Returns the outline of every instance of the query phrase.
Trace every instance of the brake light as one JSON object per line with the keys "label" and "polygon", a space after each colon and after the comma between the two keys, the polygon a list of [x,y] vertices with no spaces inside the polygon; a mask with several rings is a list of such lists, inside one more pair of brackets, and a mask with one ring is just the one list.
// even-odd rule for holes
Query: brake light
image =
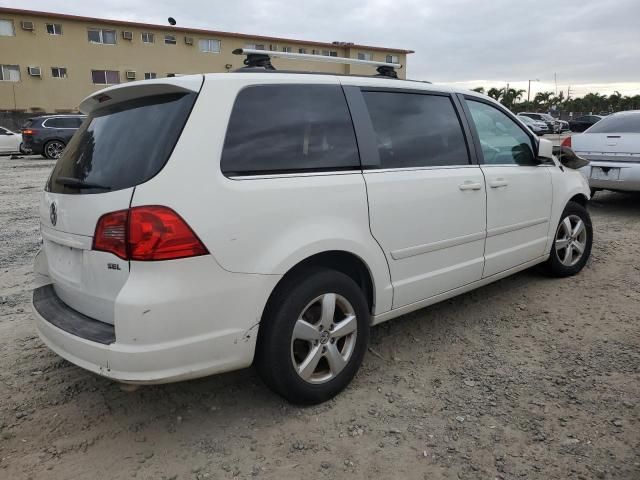
{"label": "brake light", "polygon": [[151,261],[176,259],[204,255],[208,253],[207,249],[193,231],[177,213],[168,207],[160,206],[141,206],[125,210],[113,212],[102,216],[98,222],[94,238],[93,249],[110,252],[126,260]]}
{"label": "brake light", "polygon": [[128,258],[126,244],[126,236],[127,223],[129,210],[122,210],[103,215],[99,220],[97,224],[93,242],[93,250],[103,251],[112,253],[121,258],[127,260]]}
{"label": "brake light", "polygon": [[571,148],[572,144],[571,140],[571,136],[570,136],[566,138],[561,142],[561,146],[566,147],[567,147]]}
{"label": "brake light", "polygon": [[36,131],[32,129],[23,129],[22,132],[22,134],[32,135],[36,133]]}

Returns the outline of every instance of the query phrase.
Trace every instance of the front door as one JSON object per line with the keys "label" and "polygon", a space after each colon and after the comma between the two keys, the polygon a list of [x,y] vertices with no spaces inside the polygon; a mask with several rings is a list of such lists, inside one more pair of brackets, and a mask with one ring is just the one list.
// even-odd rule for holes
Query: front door
{"label": "front door", "polygon": [[483,277],[487,277],[539,258],[546,253],[552,202],[552,184],[548,165],[540,165],[536,158],[533,138],[511,117],[494,105],[469,97],[466,101],[477,136],[483,161],[481,167],[486,179],[487,197],[487,237],[485,249],[485,265]]}
{"label": "front door", "polygon": [[472,165],[463,130],[451,97],[437,94],[373,90],[362,92],[373,128],[380,163],[378,168],[364,168],[368,196],[371,232],[383,249],[388,261],[394,289],[393,307],[398,308],[439,294],[480,279],[482,274],[486,216],[484,179],[479,165]]}

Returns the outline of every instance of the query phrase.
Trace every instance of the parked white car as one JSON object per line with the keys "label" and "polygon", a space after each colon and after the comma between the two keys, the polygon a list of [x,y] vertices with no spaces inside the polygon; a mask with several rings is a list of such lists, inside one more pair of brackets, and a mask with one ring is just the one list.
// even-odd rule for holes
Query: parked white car
{"label": "parked white car", "polygon": [[17,153],[25,153],[22,148],[22,138],[21,134],[12,131],[4,127],[0,127],[0,154]]}
{"label": "parked white car", "polygon": [[89,116],[70,142],[48,180],[40,202],[42,248],[36,259],[37,283],[33,298],[36,328],[44,342],[59,355],[92,372],[126,383],[160,383],[189,379],[255,365],[268,386],[294,403],[315,403],[329,399],[347,386],[363,361],[371,326],[479,287],[538,264],[553,276],[578,274],[589,257],[592,243],[592,223],[585,207],[590,189],[580,172],[563,167],[552,154],[552,143],[538,138],[507,109],[484,95],[423,83],[380,77],[316,75],[249,70],[236,73],[196,75],[134,82],[101,90],[83,101],[80,109]]}
{"label": "parked white car", "polygon": [[588,180],[593,194],[597,191],[605,189],[619,191],[640,191],[640,110],[614,113],[605,117],[581,134],[576,134],[564,140],[563,145],[571,148],[578,155],[590,161],[590,165],[584,167],[580,170]]}

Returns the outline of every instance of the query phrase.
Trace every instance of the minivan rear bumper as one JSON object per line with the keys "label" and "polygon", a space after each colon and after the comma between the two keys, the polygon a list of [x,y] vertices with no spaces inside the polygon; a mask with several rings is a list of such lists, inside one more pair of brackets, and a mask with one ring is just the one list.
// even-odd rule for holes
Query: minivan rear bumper
{"label": "minivan rear bumper", "polygon": [[[34,291],[32,303],[36,328],[40,337],[49,348],[65,359],[87,370],[120,382],[141,384],[169,383],[248,367],[253,361],[259,320],[268,295],[281,276],[236,274],[219,269],[212,269],[206,257],[165,262],[147,262],[139,267],[140,275],[135,275],[133,267],[128,283],[123,287],[124,295],[118,305],[114,326],[87,317],[65,305],[57,296],[51,283]],[[150,277],[158,279],[159,270],[165,270],[166,281],[157,281],[149,285]],[[191,272],[192,282],[185,282],[180,270]],[[207,272],[207,281],[202,281],[198,272]],[[110,329],[115,333],[112,338],[107,337]],[[174,281],[180,284],[181,289],[175,289]],[[141,289],[139,283],[153,288]]]}

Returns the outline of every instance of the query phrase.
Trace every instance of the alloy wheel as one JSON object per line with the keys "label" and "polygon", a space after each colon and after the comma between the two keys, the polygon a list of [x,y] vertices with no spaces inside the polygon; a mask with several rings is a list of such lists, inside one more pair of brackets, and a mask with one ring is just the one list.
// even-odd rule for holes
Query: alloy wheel
{"label": "alloy wheel", "polygon": [[358,324],[354,308],[344,297],[334,293],[326,293],[312,300],[302,311],[295,324],[291,340],[291,358],[295,369],[299,376],[307,382],[315,384],[328,382],[337,376],[347,365],[355,349]]}
{"label": "alloy wheel", "polygon": [[57,141],[51,141],[46,146],[46,153],[48,158],[54,159],[58,159],[61,155],[65,147],[64,143]]}
{"label": "alloy wheel", "polygon": [[578,215],[569,215],[563,219],[558,227],[555,240],[555,248],[556,254],[560,262],[567,267],[571,267],[577,264],[583,256],[587,243],[587,230],[583,220]]}

